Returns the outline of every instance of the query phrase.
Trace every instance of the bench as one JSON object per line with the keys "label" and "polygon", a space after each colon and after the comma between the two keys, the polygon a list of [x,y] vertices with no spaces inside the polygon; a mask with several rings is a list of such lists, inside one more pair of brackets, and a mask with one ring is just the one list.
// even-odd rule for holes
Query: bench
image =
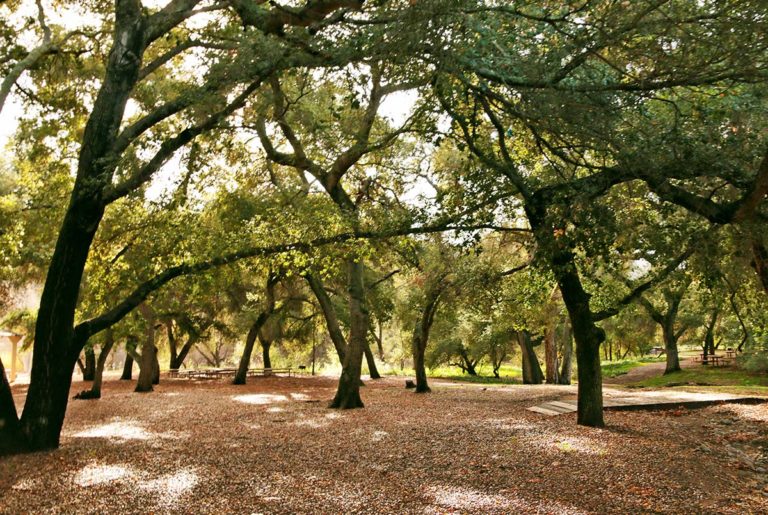
{"label": "bench", "polygon": [[277,374],[287,374],[290,378],[293,372],[293,369],[289,367],[282,368],[258,368],[248,369],[248,377],[259,376],[269,376]]}

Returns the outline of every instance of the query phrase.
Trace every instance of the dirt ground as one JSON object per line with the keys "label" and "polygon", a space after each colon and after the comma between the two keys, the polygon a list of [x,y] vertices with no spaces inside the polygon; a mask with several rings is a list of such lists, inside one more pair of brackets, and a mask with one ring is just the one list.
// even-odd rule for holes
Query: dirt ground
{"label": "dirt ground", "polygon": [[[71,401],[59,450],[0,459],[0,513],[629,513],[768,513],[768,406],[725,405],[698,410],[606,413],[607,429],[578,427],[573,414],[547,418],[524,409],[535,404],[574,393],[573,387],[521,386],[485,387],[434,382],[435,392],[420,396],[404,389],[401,378],[368,381],[363,393],[366,409],[339,412],[325,407],[336,386],[332,378],[256,378],[244,387],[225,383],[165,380],[150,394],[133,394],[133,382],[106,381],[103,400]],[[25,386],[14,391],[22,404]],[[73,385],[72,394],[85,388],[82,383]]]}

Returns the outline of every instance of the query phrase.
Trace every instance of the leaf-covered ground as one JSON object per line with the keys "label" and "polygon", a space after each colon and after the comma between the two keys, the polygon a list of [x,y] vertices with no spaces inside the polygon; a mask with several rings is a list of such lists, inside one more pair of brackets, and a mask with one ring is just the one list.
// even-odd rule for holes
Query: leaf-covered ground
{"label": "leaf-covered ground", "polygon": [[[484,387],[479,385],[437,384],[433,394],[417,395],[405,390],[398,378],[369,381],[363,392],[366,409],[341,412],[325,408],[336,383],[330,378],[256,378],[244,387],[224,383],[165,380],[152,394],[133,394],[133,382],[107,381],[101,401],[71,401],[60,450],[0,459],[0,512],[5,513],[647,513],[768,513],[768,406],[721,406],[692,411],[606,413],[608,429],[576,427],[574,414],[548,418],[525,410],[528,405],[574,393],[571,387],[521,386]],[[16,389],[18,402],[23,400],[23,388]],[[72,394],[84,388],[82,384],[74,384]]]}

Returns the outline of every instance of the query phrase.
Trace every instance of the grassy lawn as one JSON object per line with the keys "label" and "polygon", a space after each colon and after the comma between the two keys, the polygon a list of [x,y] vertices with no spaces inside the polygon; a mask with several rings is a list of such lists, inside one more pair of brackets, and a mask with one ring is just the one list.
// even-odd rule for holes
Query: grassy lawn
{"label": "grassy lawn", "polygon": [[635,359],[618,361],[602,361],[601,366],[602,374],[604,378],[611,378],[626,374],[632,369],[638,367],[651,363],[664,361],[664,356],[660,357],[644,357],[639,359]]}
{"label": "grassy lawn", "polygon": [[635,383],[631,386],[655,388],[666,387],[696,387],[700,390],[703,386],[708,390],[715,390],[720,392],[747,395],[768,395],[768,375],[762,374],[755,374],[735,369],[710,367],[701,366],[700,368],[685,369],[671,374],[649,378]]}
{"label": "grassy lawn", "polygon": [[[522,383],[522,371],[520,367],[504,364],[499,371],[500,378],[494,377],[491,365],[479,365],[476,369],[478,375],[474,376],[462,372],[458,367],[445,366],[427,370],[428,379],[443,379],[453,381],[459,381],[471,383],[492,384],[518,384]],[[413,369],[406,368],[402,370],[394,369],[387,371],[385,375],[391,375],[413,377],[414,373]]]}

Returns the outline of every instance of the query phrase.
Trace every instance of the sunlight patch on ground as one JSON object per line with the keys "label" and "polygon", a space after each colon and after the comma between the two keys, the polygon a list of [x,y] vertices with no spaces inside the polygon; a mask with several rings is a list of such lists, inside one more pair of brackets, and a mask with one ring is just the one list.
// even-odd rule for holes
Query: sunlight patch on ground
{"label": "sunlight patch on ground", "polygon": [[13,485],[12,488],[13,490],[28,491],[38,491],[43,489],[42,480],[38,478],[36,479],[27,478],[23,478]]}
{"label": "sunlight patch on ground", "polygon": [[727,406],[727,411],[730,411],[733,415],[745,420],[753,422],[768,422],[768,410],[765,405],[754,405],[732,404]]}
{"label": "sunlight patch on ground", "polygon": [[111,422],[96,426],[91,427],[71,435],[76,438],[103,438],[120,442],[135,440],[145,441],[152,439],[177,440],[188,437],[188,433],[170,431],[163,433],[157,433],[147,430],[141,425],[134,421],[116,419]]}
{"label": "sunlight patch on ground", "polygon": [[243,395],[232,396],[232,400],[243,403],[257,405],[263,405],[288,401],[288,397],[284,395],[270,394],[243,394]]}
{"label": "sunlight patch on ground", "polygon": [[152,434],[136,423],[127,421],[125,422],[116,421],[114,422],[92,427],[74,434],[73,437],[86,438],[104,438],[122,440],[148,440]]}
{"label": "sunlight patch on ground", "polygon": [[377,442],[381,441],[390,434],[385,431],[378,430],[373,432],[371,439],[373,442]]}
{"label": "sunlight patch on ground", "polygon": [[525,433],[534,431],[538,432],[539,428],[534,424],[528,422],[512,419],[489,419],[483,422],[483,423],[493,429],[506,431],[521,432]]}
{"label": "sunlight patch on ground", "polygon": [[104,483],[107,483],[133,476],[133,472],[130,468],[120,465],[106,465],[93,463],[87,465],[75,474],[73,479],[74,483],[81,487],[87,487]]}
{"label": "sunlight patch on ground", "polygon": [[342,417],[342,416],[340,413],[336,412],[330,412],[332,413],[327,413],[325,416],[325,418],[330,419],[338,419]]}
{"label": "sunlight patch on ground", "polygon": [[529,501],[522,498],[513,493],[497,494],[487,494],[473,489],[455,486],[431,486],[426,489],[426,498],[435,505],[432,513],[444,513],[444,509],[474,512],[494,511],[515,512],[520,511],[524,512],[551,513],[578,515],[586,513],[573,507],[554,501],[541,500]]}
{"label": "sunlight patch on ground", "polygon": [[293,422],[293,426],[294,425],[301,427],[306,427],[316,429],[322,428],[328,426],[329,422],[323,420],[311,419],[304,419]]}
{"label": "sunlight patch on ground", "polygon": [[287,411],[283,408],[275,406],[276,407],[271,407],[266,409],[267,412],[270,413],[278,413]]}
{"label": "sunlight patch on ground", "polygon": [[291,393],[290,396],[293,400],[303,401],[305,400],[309,400],[311,396],[301,393]]}
{"label": "sunlight patch on ground", "polygon": [[590,438],[576,437],[569,437],[564,439],[558,439],[550,444],[551,447],[560,452],[567,453],[574,453],[603,456],[607,454],[607,449],[604,445]]}
{"label": "sunlight patch on ground", "polygon": [[199,483],[198,474],[192,469],[184,469],[178,472],[159,477],[159,478],[138,484],[139,488],[153,493],[158,496],[158,504],[165,507],[173,506],[179,502],[182,496],[190,492]]}

